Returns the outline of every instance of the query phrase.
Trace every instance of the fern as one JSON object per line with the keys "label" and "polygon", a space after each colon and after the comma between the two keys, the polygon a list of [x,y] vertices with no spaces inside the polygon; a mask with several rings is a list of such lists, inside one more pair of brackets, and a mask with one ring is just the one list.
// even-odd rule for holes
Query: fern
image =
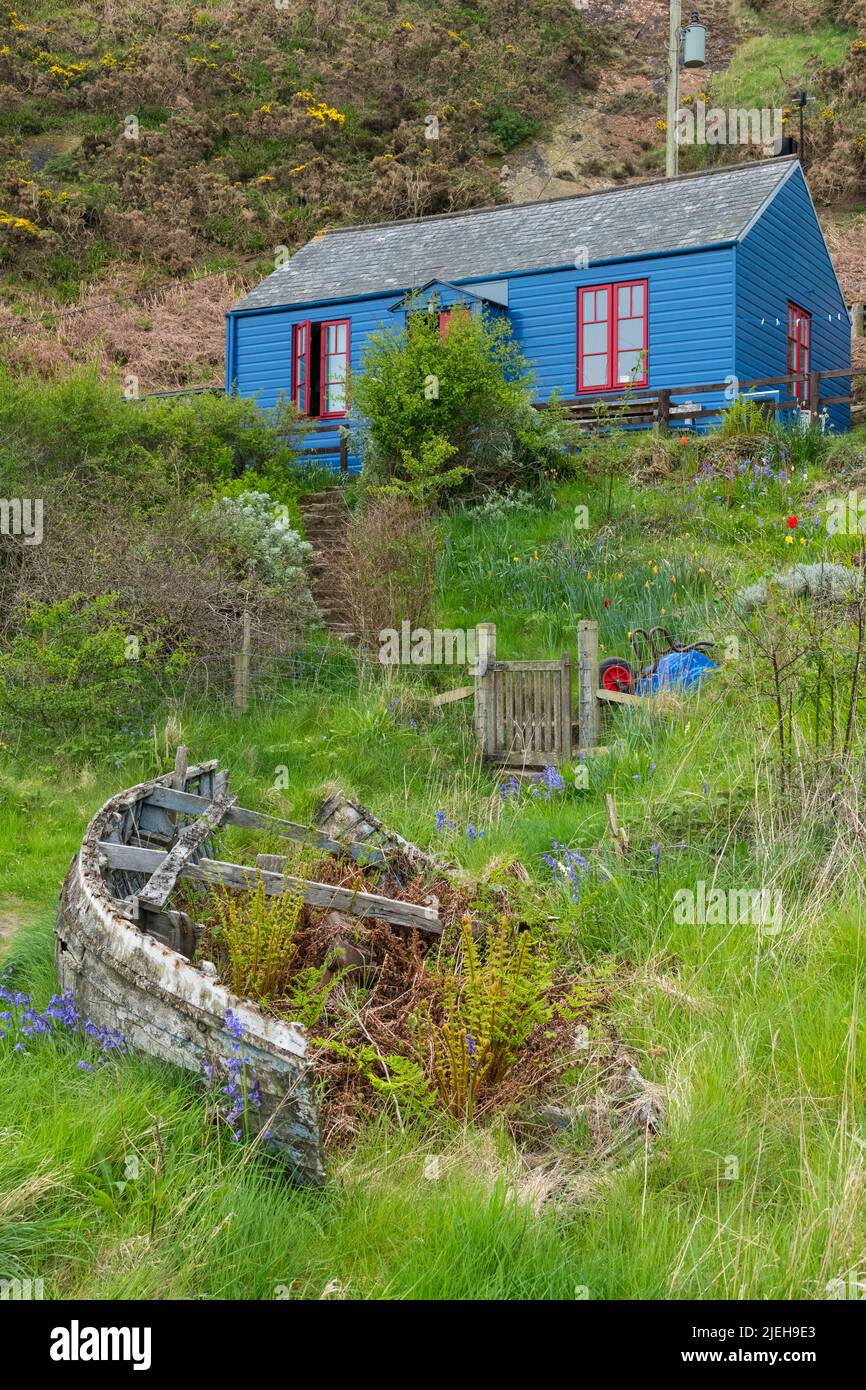
{"label": "fern", "polygon": [[484,954],[473,936],[470,917],[463,917],[460,927],[460,951],[456,969],[438,977],[441,992],[437,1007],[425,1001],[416,1024],[416,1047],[419,1060],[427,1069],[448,1112],[463,1122],[473,1118],[480,1090],[503,1080],[537,1023],[550,1020],[553,1010],[546,997],[552,980],[552,968],[545,956],[534,948],[530,932],[515,933],[504,916],[488,931]]}
{"label": "fern", "polygon": [[294,935],[304,898],[297,889],[291,888],[279,895],[268,895],[262,876],[258,873],[248,892],[239,895],[223,887],[215,895],[217,922],[213,935],[227,952],[231,987],[238,994],[266,1005],[279,993],[297,949]]}

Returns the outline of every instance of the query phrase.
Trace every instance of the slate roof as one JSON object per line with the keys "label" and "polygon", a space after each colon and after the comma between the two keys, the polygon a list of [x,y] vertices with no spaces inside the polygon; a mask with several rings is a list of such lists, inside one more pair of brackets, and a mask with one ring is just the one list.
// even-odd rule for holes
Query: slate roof
{"label": "slate roof", "polygon": [[740,237],[797,164],[793,157],[730,166],[723,169],[613,188],[603,192],[410,220],[333,229],[302,246],[282,268],[272,273],[233,307],[237,310],[273,307],[377,293],[403,292],[432,278],[451,281],[573,264],[578,247],[587,246],[589,263],[733,241]]}

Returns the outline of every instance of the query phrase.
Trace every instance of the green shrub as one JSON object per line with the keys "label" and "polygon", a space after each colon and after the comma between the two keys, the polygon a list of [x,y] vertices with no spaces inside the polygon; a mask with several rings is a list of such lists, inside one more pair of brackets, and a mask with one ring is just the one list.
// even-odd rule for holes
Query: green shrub
{"label": "green shrub", "polygon": [[184,652],[176,651],[169,662],[163,662],[158,644],[139,634],[112,594],[89,600],[78,594],[56,603],[29,602],[21,631],[0,655],[0,709],[4,730],[16,730],[30,745],[50,742],[56,751],[71,755],[85,755],[136,743],[148,736],[147,704],[157,698],[161,679],[184,664]]}
{"label": "green shrub", "polygon": [[35,376],[16,380],[0,366],[0,476],[7,487],[26,479],[28,487],[71,482],[92,496],[116,489],[128,506],[144,511],[163,505],[167,496],[222,486],[243,472],[256,474],[265,470],[275,483],[282,473],[291,476],[297,454],[289,441],[299,442],[304,428],[292,406],[283,402],[271,410],[264,410],[253,400],[220,393],[125,402],[117,382],[101,383],[93,370],[48,383]]}
{"label": "green shrub", "polygon": [[534,136],[540,128],[537,120],[523,116],[506,107],[497,107],[491,111],[488,120],[488,129],[503,151],[508,151]]}
{"label": "green shrub", "polygon": [[539,413],[532,408],[532,376],[505,320],[454,312],[446,334],[439,333],[437,315],[410,310],[410,327],[401,331],[382,330],[370,336],[364,351],[362,370],[352,381],[353,406],[362,419],[365,437],[364,477],[368,484],[418,496],[460,489],[464,492],[508,485],[531,486],[565,468],[564,427],[556,407]]}

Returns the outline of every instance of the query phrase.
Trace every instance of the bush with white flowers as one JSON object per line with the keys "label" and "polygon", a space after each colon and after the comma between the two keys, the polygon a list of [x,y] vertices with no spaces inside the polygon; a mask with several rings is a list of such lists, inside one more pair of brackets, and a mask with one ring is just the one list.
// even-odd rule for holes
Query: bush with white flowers
{"label": "bush with white flowers", "polygon": [[290,524],[286,508],[278,504],[265,492],[247,491],[235,497],[223,496],[206,512],[206,522],[232,550],[251,578],[295,599],[302,616],[312,620],[318,615],[309,588],[307,564],[313,549]]}

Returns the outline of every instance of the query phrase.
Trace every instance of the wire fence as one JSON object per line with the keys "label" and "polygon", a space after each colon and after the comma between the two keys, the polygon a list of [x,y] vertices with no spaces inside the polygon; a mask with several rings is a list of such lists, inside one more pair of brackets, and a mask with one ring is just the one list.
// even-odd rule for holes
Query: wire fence
{"label": "wire fence", "polygon": [[[350,640],[341,641],[334,635],[299,642],[289,650],[274,651],[255,644],[192,654],[164,694],[176,705],[203,700],[230,703],[236,714],[263,709],[284,698],[289,691],[302,691],[349,697],[376,683],[385,690],[396,669],[393,661],[381,659],[381,629],[353,632]],[[414,693],[424,701],[470,679],[468,665],[400,664],[402,694]]]}

